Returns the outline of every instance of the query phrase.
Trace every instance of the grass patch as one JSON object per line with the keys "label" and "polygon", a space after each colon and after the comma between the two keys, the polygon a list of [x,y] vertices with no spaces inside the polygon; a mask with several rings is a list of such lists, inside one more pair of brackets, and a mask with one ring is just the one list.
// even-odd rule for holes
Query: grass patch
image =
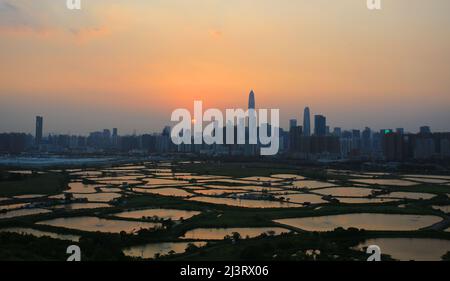
{"label": "grass patch", "polygon": [[13,196],[29,194],[55,194],[59,193],[64,190],[67,185],[67,177],[62,174],[47,173],[49,174],[31,175],[23,178],[19,180],[0,181],[0,196]]}

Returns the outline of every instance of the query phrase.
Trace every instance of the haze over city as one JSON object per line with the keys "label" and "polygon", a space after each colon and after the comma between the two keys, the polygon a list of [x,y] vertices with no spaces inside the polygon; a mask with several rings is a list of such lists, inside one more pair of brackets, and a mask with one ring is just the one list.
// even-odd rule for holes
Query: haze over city
{"label": "haze over city", "polygon": [[288,119],[295,118],[301,121],[304,107],[309,105],[312,114],[325,114],[330,127],[355,128],[371,127],[375,129],[401,127],[416,133],[421,125],[430,125],[434,131],[450,131],[450,103],[450,39],[448,35],[450,2],[445,0],[422,1],[418,0],[384,1],[382,11],[370,11],[363,0],[327,1],[278,1],[270,0],[248,1],[142,1],[97,0],[83,1],[82,11],[67,11],[64,1],[44,0],[40,1],[0,0],[0,132],[22,131],[33,133],[35,115],[45,116],[45,132],[84,134],[97,129],[118,127],[121,133],[159,132],[169,121],[172,110],[182,107],[192,110],[194,100],[202,100],[206,108],[246,108],[249,90],[255,89],[258,108],[280,108],[281,127],[288,128]]}

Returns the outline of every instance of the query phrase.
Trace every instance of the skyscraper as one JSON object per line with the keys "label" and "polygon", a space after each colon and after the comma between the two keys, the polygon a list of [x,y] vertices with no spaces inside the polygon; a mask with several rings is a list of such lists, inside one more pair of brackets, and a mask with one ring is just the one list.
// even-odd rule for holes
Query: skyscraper
{"label": "skyscraper", "polygon": [[35,138],[35,142],[38,146],[42,141],[43,129],[43,117],[41,116],[36,116],[36,121]]}
{"label": "skyscraper", "polygon": [[310,112],[309,107],[305,107],[304,111],[303,124],[303,128],[304,134],[305,136],[309,136],[311,135],[310,122]]}
{"label": "skyscraper", "polygon": [[249,109],[255,109],[255,98],[253,90],[252,89],[249,95],[248,106]]}
{"label": "skyscraper", "polygon": [[118,130],[117,128],[113,128],[112,139],[112,143],[114,147],[117,147],[118,143]]}
{"label": "skyscraper", "polygon": [[314,134],[317,136],[325,136],[326,134],[326,117],[322,115],[315,115],[315,121]]}
{"label": "skyscraper", "polygon": [[297,127],[297,120],[295,119],[291,119],[289,122],[289,129],[291,129]]}
{"label": "skyscraper", "polygon": [[420,133],[423,134],[430,134],[431,132],[431,128],[428,126],[421,126],[420,129]]}

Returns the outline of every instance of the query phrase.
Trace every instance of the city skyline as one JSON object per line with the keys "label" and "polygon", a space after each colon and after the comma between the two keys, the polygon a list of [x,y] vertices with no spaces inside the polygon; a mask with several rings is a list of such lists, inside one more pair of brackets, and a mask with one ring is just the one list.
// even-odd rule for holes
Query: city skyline
{"label": "city skyline", "polygon": [[[312,115],[314,118],[314,125],[312,128],[311,125],[311,113],[310,109],[307,105],[303,111],[303,119],[292,118],[288,120],[288,124],[284,125],[285,124],[280,125],[280,128],[288,132],[293,128],[297,127],[299,123],[303,124],[301,128],[305,136],[309,136],[313,135],[318,136],[322,136],[338,132],[345,131],[360,131],[369,129],[373,132],[380,131],[389,130],[393,132],[410,133],[423,133],[425,129],[430,133],[431,131],[436,132],[441,132],[433,130],[431,126],[424,124],[413,130],[405,130],[405,128],[401,126],[394,127],[390,126],[387,126],[383,128],[373,128],[366,126],[359,128],[355,128],[334,126],[330,126],[325,115],[317,113]],[[51,132],[51,130],[45,134],[44,123],[44,116],[35,115],[34,135],[30,132],[19,131],[1,132],[0,133],[23,133],[30,134],[36,137],[37,144],[47,135],[86,135],[103,131],[113,131],[113,135],[118,135],[119,128],[115,127],[107,128],[109,127],[99,127],[94,130],[85,133],[77,134],[55,132]],[[248,109],[257,109],[255,101],[255,94],[253,90],[251,90],[248,96]],[[164,130],[168,127],[166,123],[160,130],[141,132],[138,133],[135,129],[132,133],[127,132],[122,135],[129,135],[144,134],[148,133],[153,134],[157,134]],[[314,130],[311,134],[311,128]]]}
{"label": "city skyline", "polygon": [[450,87],[449,20],[447,12],[450,8],[450,2],[443,0],[422,1],[416,0],[385,1],[382,11],[368,11],[365,1],[356,0],[336,1],[257,1],[170,1],[86,1],[81,11],[68,11],[62,1],[0,0],[0,121],[0,132],[22,131],[32,133],[35,125],[31,122],[37,115],[45,117],[51,132],[83,134],[105,127],[117,127],[123,133],[160,131],[170,120],[170,113],[176,108],[190,108],[194,100],[202,100],[207,107],[225,108],[246,106],[248,90],[253,88],[257,94],[259,108],[279,108],[282,127],[287,128],[290,118],[301,120],[303,108],[308,105],[314,114],[324,114],[332,127],[353,128],[404,128],[408,131],[416,131],[420,126],[429,125],[435,131],[450,131]]}

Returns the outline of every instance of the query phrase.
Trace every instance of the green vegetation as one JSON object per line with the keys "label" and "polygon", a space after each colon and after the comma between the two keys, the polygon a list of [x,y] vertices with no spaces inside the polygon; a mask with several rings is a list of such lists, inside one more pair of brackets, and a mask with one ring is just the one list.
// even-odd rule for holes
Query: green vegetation
{"label": "green vegetation", "polygon": [[[186,253],[157,256],[162,260],[336,260],[365,260],[368,255],[352,248],[367,239],[387,237],[436,238],[450,240],[450,232],[430,230],[408,231],[370,231],[339,228],[333,231],[321,233],[303,231],[296,228],[275,223],[275,219],[358,213],[372,213],[434,215],[443,218],[444,224],[437,229],[447,228],[450,223],[448,215],[431,207],[433,205],[448,205],[450,201],[447,195],[450,190],[449,185],[429,184],[419,184],[414,186],[389,186],[369,185],[359,188],[383,188],[392,191],[424,192],[439,195],[429,200],[407,200],[370,204],[346,204],[330,202],[322,205],[299,206],[298,208],[245,208],[186,200],[181,197],[175,197],[152,194],[139,194],[126,191],[122,188],[122,198],[114,202],[111,208],[69,210],[59,209],[49,213],[0,220],[0,227],[22,227],[64,234],[78,235],[82,238],[78,244],[82,249],[82,260],[132,260],[137,259],[124,256],[122,251],[125,247],[162,242],[194,242],[188,239],[180,239],[187,231],[200,228],[263,227],[283,227],[295,232],[274,236],[265,234],[248,240],[237,232],[220,241],[208,241],[208,246],[200,247],[190,244]],[[275,174],[297,174],[313,180],[327,181],[332,180],[339,186],[356,186],[351,180],[355,175],[327,173],[326,167],[305,167],[281,163],[265,162],[249,162],[235,163],[206,162],[174,165],[175,172],[230,176],[234,178],[254,176],[269,176]],[[67,259],[66,247],[74,242],[9,233],[0,233],[0,260],[63,260]],[[0,175],[0,197],[9,197],[27,194],[60,194],[67,186],[69,176],[67,172],[55,173],[9,174],[3,171]],[[97,233],[38,224],[35,222],[56,218],[76,216],[95,216],[101,218],[118,220],[153,221],[163,223],[163,228],[138,231],[136,235],[124,233]],[[120,218],[113,215],[118,212],[145,208],[160,208],[201,211],[198,215],[177,222],[169,220],[149,218]],[[120,176],[120,172],[107,172],[103,177]],[[242,184],[229,182],[222,185],[237,187]],[[146,176],[156,176],[147,170],[139,172]],[[12,203],[29,202],[23,199],[14,199]],[[90,178],[86,183],[96,184],[96,178]],[[187,186],[173,186],[189,192]],[[80,176],[73,174],[71,179],[82,180]],[[191,181],[197,185],[205,185],[201,182]],[[44,198],[48,203],[55,199]],[[159,167],[146,165],[147,169]],[[394,174],[390,178],[402,178]],[[448,252],[443,258],[450,259]],[[212,179],[208,184],[215,184]]]}
{"label": "green vegetation", "polygon": [[67,187],[68,177],[61,173],[46,173],[44,174],[20,175],[16,175],[5,180],[0,181],[0,196],[13,196],[29,194],[55,194],[59,193]]}

